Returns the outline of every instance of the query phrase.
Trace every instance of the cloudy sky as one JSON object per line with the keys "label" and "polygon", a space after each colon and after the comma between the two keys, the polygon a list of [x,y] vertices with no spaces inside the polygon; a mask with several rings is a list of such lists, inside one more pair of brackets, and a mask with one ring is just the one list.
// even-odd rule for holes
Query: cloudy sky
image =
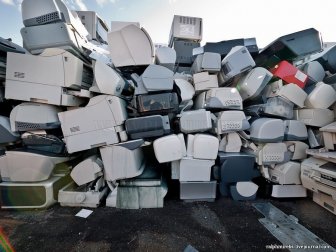
{"label": "cloudy sky", "polygon": [[[203,18],[203,43],[239,38],[256,37],[259,47],[263,47],[279,36],[312,27],[320,31],[324,42],[336,42],[333,0],[314,1],[292,0],[271,1],[267,0],[255,0],[251,1],[245,0],[64,0],[70,9],[79,10],[95,10],[109,25],[112,20],[121,21],[138,21],[150,34],[155,43],[167,43],[172,19],[174,14],[201,17]],[[0,0],[0,36],[6,38],[11,37],[15,43],[22,43],[20,31],[23,25],[20,10],[21,0]]]}

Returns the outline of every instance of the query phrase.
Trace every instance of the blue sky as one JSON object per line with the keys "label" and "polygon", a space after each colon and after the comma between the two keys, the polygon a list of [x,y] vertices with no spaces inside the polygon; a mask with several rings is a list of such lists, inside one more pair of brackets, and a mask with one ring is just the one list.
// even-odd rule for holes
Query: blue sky
{"label": "blue sky", "polygon": [[[312,27],[320,31],[324,42],[336,42],[336,37],[334,15],[334,0],[315,1],[291,0],[272,1],[268,0],[255,0],[251,1],[245,0],[64,0],[70,9],[81,10],[87,9],[95,11],[110,25],[111,20],[122,21],[138,21],[150,34],[154,42],[161,43],[167,43],[172,19],[174,14],[202,17],[204,25],[202,43],[239,38],[257,37],[257,44],[261,47],[266,45],[278,37],[289,33]],[[0,0],[0,36],[6,38],[11,37],[15,43],[22,44],[20,30],[23,26],[20,10],[20,4],[23,0]]]}

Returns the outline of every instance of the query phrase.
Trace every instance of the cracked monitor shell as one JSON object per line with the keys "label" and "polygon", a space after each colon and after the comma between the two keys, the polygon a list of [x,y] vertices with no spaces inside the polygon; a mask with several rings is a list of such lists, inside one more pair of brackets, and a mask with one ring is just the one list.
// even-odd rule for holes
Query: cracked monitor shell
{"label": "cracked monitor shell", "polygon": [[153,63],[154,51],[154,47],[151,39],[146,30],[137,26],[133,24],[130,24],[118,30],[108,33],[108,40],[110,55],[112,59],[114,66],[117,67],[140,66],[149,65]]}
{"label": "cracked monitor shell", "polygon": [[92,97],[86,107],[59,113],[58,116],[61,122],[61,126],[68,152],[71,153],[106,145],[118,143],[121,139],[125,141],[124,136],[126,133],[122,126],[127,118],[126,105],[125,101],[115,96],[103,95]]}
{"label": "cracked monitor shell", "polygon": [[47,104],[31,103],[22,103],[16,106],[11,112],[10,117],[10,123],[12,131],[24,131],[48,129],[54,129],[59,128],[61,124],[58,117],[58,113],[63,111],[59,107],[52,105]]}

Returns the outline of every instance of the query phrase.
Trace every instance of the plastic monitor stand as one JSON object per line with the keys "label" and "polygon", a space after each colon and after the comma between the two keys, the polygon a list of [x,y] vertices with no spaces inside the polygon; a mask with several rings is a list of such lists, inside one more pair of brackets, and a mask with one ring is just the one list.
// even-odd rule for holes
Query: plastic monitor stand
{"label": "plastic monitor stand", "polygon": [[187,156],[190,157],[197,159],[215,160],[218,154],[219,142],[218,138],[215,137],[211,135],[203,134],[197,134],[193,135],[189,134],[187,140]]}
{"label": "plastic monitor stand", "polygon": [[49,207],[56,203],[58,199],[57,194],[59,190],[71,181],[70,175],[66,175],[56,175],[51,177],[47,180],[40,182],[16,183],[8,182],[4,182],[4,181],[0,183],[0,204],[2,209],[44,209]]}
{"label": "plastic monitor stand", "polygon": [[219,110],[230,109],[236,109],[241,110],[242,108],[242,99],[239,93],[236,88],[222,87],[224,88],[213,88],[209,90],[198,95],[196,98],[194,106],[195,109],[201,109],[203,108],[209,110],[216,110],[221,109]]}
{"label": "plastic monitor stand", "polygon": [[278,38],[262,49],[256,59],[257,65],[269,65],[272,60],[277,59],[279,60],[275,64],[282,60],[291,60],[303,58],[307,55],[322,51],[322,40],[320,34],[317,30],[311,28],[308,29],[285,35]]}
{"label": "plastic monitor stand", "polygon": [[324,69],[322,65],[317,61],[312,61],[305,64],[301,67],[298,68],[301,70],[314,80],[314,81],[319,82],[323,81],[324,78],[326,74]]}
{"label": "plastic monitor stand", "polygon": [[[126,105],[125,101],[115,96],[102,95],[91,98],[86,107],[76,109],[60,113],[58,115],[61,122],[61,126],[68,152],[71,153],[98,147],[100,146],[118,143],[120,141],[127,141],[127,136],[122,126],[127,118]],[[106,121],[106,118],[111,118],[110,120]]]}
{"label": "plastic monitor stand", "polygon": [[29,151],[22,149],[18,150],[6,151],[5,155],[0,157],[0,173],[3,181],[14,182],[38,182],[46,180],[51,176],[53,171],[57,165],[63,166],[66,164],[61,164],[70,160],[70,157],[66,156],[57,155],[49,153],[34,151],[36,152]]}
{"label": "plastic monitor stand", "polygon": [[167,47],[159,47],[161,48],[157,48],[155,54],[155,64],[163,66],[171,70],[172,71],[174,70],[177,57],[176,52],[173,48]]}
{"label": "plastic monitor stand", "polygon": [[12,131],[25,131],[41,129],[54,129],[60,127],[60,122],[58,117],[58,113],[62,111],[59,107],[52,105],[47,104],[31,103],[22,103],[14,108],[10,114],[10,123]]}
{"label": "plastic monitor stand", "polygon": [[261,118],[256,120],[251,124],[250,131],[250,139],[255,142],[264,143],[280,142],[284,139],[284,135],[285,129],[283,121],[279,119],[263,118]]}
{"label": "plastic monitor stand", "polygon": [[143,84],[145,88],[148,92],[169,91],[173,89],[173,85],[174,83],[173,79],[174,73],[170,70],[165,67],[157,65],[149,65],[141,76]]}
{"label": "plastic monitor stand", "polygon": [[101,147],[100,150],[104,166],[104,172],[106,181],[113,181],[123,179],[132,178],[141,175],[145,167],[145,159],[143,151],[141,147],[134,149],[130,149],[122,145],[111,145],[109,146]]}
{"label": "plastic monitor stand", "polygon": [[271,196],[275,198],[298,198],[307,197],[307,189],[301,185],[272,185],[272,192]]}
{"label": "plastic monitor stand", "polygon": [[172,47],[175,41],[181,40],[186,41],[190,41],[199,42],[202,40],[203,30],[203,25],[202,18],[195,17],[185,16],[174,15],[173,19],[169,36],[169,41],[168,43],[169,47]]}
{"label": "plastic monitor stand", "polygon": [[94,82],[93,86],[89,89],[92,92],[103,94],[119,96],[121,96],[121,95],[126,84],[126,81],[113,69],[105,64],[104,62],[100,61],[95,61],[94,64]]}
{"label": "plastic monitor stand", "polygon": [[227,56],[223,59],[221,64],[222,66],[222,71],[224,83],[230,80],[234,77],[240,74],[250,70],[255,66],[255,63],[252,57],[245,46],[236,46],[231,49],[231,50]]}
{"label": "plastic monitor stand", "polygon": [[302,141],[307,140],[308,136],[307,128],[305,124],[303,122],[296,120],[284,120],[285,130],[284,136],[284,140],[289,141]]}
{"label": "plastic monitor stand", "polygon": [[103,164],[101,160],[99,159],[97,155],[95,155],[87,158],[75,166],[72,170],[70,174],[71,177],[78,186],[80,186],[91,182],[95,180],[99,177],[103,175]]}
{"label": "plastic monitor stand", "polygon": [[291,185],[289,184],[301,185],[300,172],[301,174],[301,164],[298,162],[294,162],[290,161],[283,164],[277,164],[273,167],[271,167],[268,169],[270,177],[270,180],[275,183],[277,183],[281,185]]}
{"label": "plastic monitor stand", "polygon": [[195,90],[197,93],[208,90],[212,88],[218,88],[218,80],[217,75],[210,75],[209,72],[201,72],[193,75],[193,81]]}
{"label": "plastic monitor stand", "polygon": [[273,75],[269,71],[265,69],[260,67],[256,67],[249,72],[241,78],[239,80],[236,86],[243,100],[251,100],[255,98],[260,94],[271,79]]}
{"label": "plastic monitor stand", "polygon": [[322,133],[324,142],[324,145],[327,150],[335,150],[336,140],[336,122],[331,123],[319,129]]}
{"label": "plastic monitor stand", "polygon": [[202,132],[210,130],[212,127],[212,125],[211,112],[203,109],[199,109],[201,110],[187,111],[180,114],[179,124],[181,132],[186,134],[198,132]]}
{"label": "plastic monitor stand", "polygon": [[202,72],[206,71],[210,73],[218,73],[221,69],[221,59],[220,54],[216,53],[211,53],[207,52],[202,54],[197,55],[191,68],[191,72],[195,74],[196,73]]}
{"label": "plastic monitor stand", "polygon": [[106,22],[99,17],[96,12],[92,11],[76,11],[76,12],[80,19],[83,25],[84,25],[91,37],[91,39],[103,44],[107,44],[107,33],[109,32],[109,28]]}
{"label": "plastic monitor stand", "polygon": [[242,145],[242,141],[238,133],[234,132],[226,134],[224,134],[222,139],[220,142],[219,147],[219,151],[230,153],[240,152]]}
{"label": "plastic monitor stand", "polygon": [[186,181],[194,182],[201,181],[210,181],[211,173],[211,167],[215,164],[215,160],[206,160],[189,158],[187,157],[188,158],[183,158],[180,160],[179,169],[179,181],[185,182]]}
{"label": "plastic monitor stand", "polygon": [[155,156],[159,163],[164,163],[182,159],[182,157],[186,156],[186,148],[185,141],[182,133],[178,135],[173,135],[165,136],[155,140],[153,143],[153,145]]}
{"label": "plastic monitor stand", "polygon": [[[312,92],[310,93],[305,101],[305,106],[308,108],[325,109],[329,108],[332,104],[336,102],[336,92],[333,87],[329,85],[322,82],[318,82]],[[323,97],[323,99],[320,98]]]}
{"label": "plastic monitor stand", "polygon": [[191,83],[186,80],[182,79],[175,79],[175,84],[177,87],[177,92],[179,96],[180,102],[179,109],[180,111],[183,109],[187,110],[191,108],[193,106],[193,102],[192,100],[195,94],[195,90]]}
{"label": "plastic monitor stand", "polygon": [[217,184],[216,181],[212,181],[208,182],[180,182],[180,199],[181,199],[187,202],[204,201],[210,202],[214,202],[216,197],[216,188]]}
{"label": "plastic monitor stand", "polygon": [[58,201],[61,206],[80,207],[84,207],[95,208],[99,206],[101,202],[108,192],[108,188],[105,183],[103,177],[100,178],[93,182],[92,182],[86,186],[77,187],[75,183],[70,183],[59,190],[58,195]]}
{"label": "plastic monitor stand", "polygon": [[12,131],[10,125],[10,121],[8,117],[0,116],[0,144],[11,143],[15,142],[20,140],[20,134],[17,133]]}
{"label": "plastic monitor stand", "polygon": [[159,137],[170,133],[171,132],[170,121],[168,116],[154,115],[150,116],[147,116],[127,119],[125,122],[125,126],[126,132],[131,139],[139,139],[146,138]]}
{"label": "plastic monitor stand", "polygon": [[223,111],[218,114],[217,121],[217,134],[222,134],[239,131],[243,131],[248,129],[250,128],[250,124],[247,119],[243,111]]}
{"label": "plastic monitor stand", "polygon": [[313,201],[327,210],[336,215],[336,200],[335,200],[329,195],[325,194],[321,192],[313,192]]}
{"label": "plastic monitor stand", "polygon": [[294,115],[293,119],[302,121],[305,125],[317,127],[321,127],[325,126],[334,121],[334,116],[335,116],[332,110],[326,109],[312,109],[308,108],[306,109],[294,109]]}
{"label": "plastic monitor stand", "polygon": [[234,185],[230,186],[230,193],[232,198],[236,201],[241,201],[254,200],[256,199],[257,191],[259,187],[259,186],[252,182],[238,182]]}
{"label": "plastic monitor stand", "polygon": [[152,41],[148,34],[144,29],[132,24],[124,27],[119,30],[108,33],[108,41],[110,53],[113,63],[115,67],[138,66],[148,65],[152,64],[154,55],[154,49]]}

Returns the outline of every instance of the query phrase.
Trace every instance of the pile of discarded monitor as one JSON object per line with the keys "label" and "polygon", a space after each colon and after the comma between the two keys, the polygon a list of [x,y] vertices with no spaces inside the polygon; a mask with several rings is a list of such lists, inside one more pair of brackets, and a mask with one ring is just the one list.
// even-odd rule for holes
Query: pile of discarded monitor
{"label": "pile of discarded monitor", "polygon": [[94,11],[70,11],[61,0],[24,0],[22,4],[23,27],[21,31],[24,49],[4,38],[0,42],[0,142],[1,146],[0,167],[0,203],[2,208],[44,208],[58,202],[63,206],[97,207],[104,201],[108,207],[137,209],[163,207],[164,199],[174,180],[179,182],[179,198],[186,201],[214,201],[219,195],[231,197],[235,200],[253,200],[260,191],[265,196],[278,198],[307,197],[307,189],[313,192],[313,200],[330,211],[336,214],[336,124],[335,119],[336,105],[336,43],[322,43],[319,32],[312,28],[280,37],[263,49],[259,49],[254,38],[229,40],[202,44],[202,18],[174,16],[167,46],[154,46],[148,33],[136,22],[112,22],[111,29]]}

